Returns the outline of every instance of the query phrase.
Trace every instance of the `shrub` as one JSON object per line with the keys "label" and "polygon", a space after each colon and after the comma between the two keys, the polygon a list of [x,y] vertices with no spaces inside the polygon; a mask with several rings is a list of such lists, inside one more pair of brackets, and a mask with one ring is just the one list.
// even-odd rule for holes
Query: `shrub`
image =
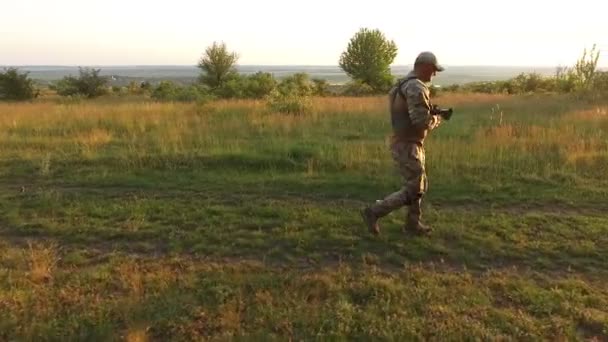
{"label": "shrub", "polygon": [[594,45],[592,49],[588,52],[585,48],[582,56],[576,63],[573,69],[573,74],[575,75],[575,79],[577,90],[586,91],[591,90],[594,83],[594,79],[597,73],[597,64],[600,56],[600,52],[596,50],[596,45]]}
{"label": "shrub", "polygon": [[212,97],[204,87],[196,85],[183,86],[179,86],[170,81],[161,81],[159,85],[152,91],[151,96],[154,99],[159,101],[176,102],[206,102],[212,99]]}
{"label": "shrub", "polygon": [[247,98],[260,99],[269,95],[277,87],[277,82],[270,73],[259,72],[249,76],[234,75],[219,88],[215,89],[214,93],[218,96],[224,98]]}
{"label": "shrub", "polygon": [[268,97],[268,104],[272,111],[280,113],[290,114],[297,115],[302,115],[310,113],[312,110],[312,102],[309,96],[303,96],[296,93],[289,94],[285,94],[275,89]]}
{"label": "shrub", "polygon": [[596,91],[603,92],[608,92],[608,71],[603,71],[605,72],[597,72],[596,77],[595,75],[593,87]]}
{"label": "shrub", "polygon": [[51,87],[56,90],[59,95],[66,96],[76,96],[78,95],[90,98],[97,97],[106,94],[108,91],[108,79],[99,75],[101,69],[79,68],[79,77],[67,76]]}
{"label": "shrub", "polygon": [[8,68],[3,71],[5,72],[0,72],[0,100],[12,100],[16,101],[29,100],[33,99],[39,95],[39,91],[35,88],[34,83],[29,77],[29,73],[20,73],[17,68]]}
{"label": "shrub", "polygon": [[326,79],[313,79],[312,81],[314,85],[313,87],[313,91],[314,95],[319,96],[326,96],[330,95],[329,84]]}
{"label": "shrub", "polygon": [[311,80],[308,74],[304,73],[297,73],[283,79],[279,84],[277,88],[280,94],[287,95],[302,96],[304,97],[314,95],[315,85]]}
{"label": "shrub", "polygon": [[263,72],[258,72],[248,77],[247,80],[245,90],[246,97],[259,99],[270,95],[272,91],[276,88],[278,83],[272,74]]}
{"label": "shrub", "polygon": [[129,94],[134,95],[142,95],[147,93],[151,90],[151,86],[149,82],[140,82],[132,81],[128,83],[127,89]]}
{"label": "shrub", "polygon": [[343,91],[343,95],[350,96],[369,96],[375,94],[376,92],[372,87],[364,83],[356,81],[352,81],[352,82],[347,83]]}
{"label": "shrub", "polygon": [[276,89],[272,91],[268,98],[268,104],[273,111],[282,113],[300,115],[306,114],[312,112],[312,104],[311,97],[315,92],[315,83],[311,81],[308,74],[304,73],[297,73],[285,78],[280,82]]}

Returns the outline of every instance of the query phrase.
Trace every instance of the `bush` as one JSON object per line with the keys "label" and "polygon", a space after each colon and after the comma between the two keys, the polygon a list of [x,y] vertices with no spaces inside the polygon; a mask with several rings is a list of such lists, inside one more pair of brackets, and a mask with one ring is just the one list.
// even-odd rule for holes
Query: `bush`
{"label": "bush", "polygon": [[9,68],[4,70],[4,72],[0,72],[0,100],[7,100],[20,101],[33,99],[39,95],[38,89],[35,89],[34,82],[28,77],[29,73],[19,73],[18,68]]}
{"label": "bush", "polygon": [[265,97],[269,95],[277,86],[277,82],[273,75],[269,73],[259,72],[246,78],[247,82],[246,81],[245,93],[246,97],[260,99]]}
{"label": "bush", "polygon": [[152,91],[151,96],[154,99],[159,101],[176,102],[206,102],[212,99],[212,97],[206,89],[201,86],[196,85],[184,86],[179,86],[170,81],[161,81],[159,85]]}
{"label": "bush", "polygon": [[268,97],[268,103],[271,109],[276,112],[290,114],[301,115],[309,113],[312,111],[312,102],[310,97],[315,93],[315,83],[311,81],[308,74],[304,73],[297,73],[283,79],[276,88]]}
{"label": "bush", "polygon": [[92,98],[100,96],[108,93],[108,79],[99,75],[101,69],[79,68],[79,77],[67,76],[52,86],[52,89],[56,90],[59,95],[66,96],[82,96]]}
{"label": "bush", "polygon": [[261,99],[269,95],[277,87],[277,82],[274,77],[269,73],[259,72],[249,76],[234,75],[220,87],[215,90],[216,95],[223,98],[246,98]]}
{"label": "bush", "polygon": [[586,93],[593,94],[604,91],[608,88],[608,77],[605,72],[601,72],[597,71],[597,64],[600,52],[596,50],[595,44],[591,51],[584,50],[582,57],[578,60],[573,68],[569,68],[561,67],[557,68],[555,76],[551,77],[545,77],[536,73],[522,73],[515,77],[505,81],[485,82],[481,82],[471,83],[460,86],[451,86],[446,88],[446,91],[462,91],[486,93],[499,93],[518,94],[533,93],[552,92],[569,93],[576,92],[583,96]]}
{"label": "bush", "polygon": [[343,91],[343,95],[350,96],[369,96],[377,93],[371,86],[364,83],[357,81],[353,81],[346,84]]}
{"label": "bush", "polygon": [[330,95],[330,91],[329,88],[330,86],[327,80],[321,79],[313,79],[312,81],[314,84],[313,91],[314,95],[318,96],[322,96],[322,97]]}
{"label": "bush", "polygon": [[573,92],[576,88],[576,76],[573,70],[565,67],[558,67],[555,76],[554,80],[555,84],[555,90],[559,92],[566,93]]}
{"label": "bush", "polygon": [[151,96],[154,99],[161,101],[172,101],[176,97],[177,87],[173,82],[169,81],[161,81],[157,87],[152,91]]}
{"label": "bush", "polygon": [[608,91],[608,71],[604,71],[606,72],[597,72],[594,79],[593,88],[597,91],[607,93]]}
{"label": "bush", "polygon": [[150,83],[146,81],[142,82],[130,81],[127,87],[127,92],[131,95],[143,95],[150,92],[152,88]]}
{"label": "bush", "polygon": [[304,97],[313,95],[315,91],[315,84],[311,80],[308,74],[304,73],[297,73],[283,79],[278,86],[279,93],[286,96],[291,95]]}
{"label": "bush", "polygon": [[220,86],[212,90],[213,94],[221,98],[244,98],[257,99],[268,98],[275,90],[284,97],[295,96],[306,97],[314,95],[325,96],[329,94],[329,84],[324,80],[311,80],[308,74],[304,73],[299,73],[289,76],[278,82],[272,74],[264,72],[258,72],[248,76],[244,76],[236,74],[232,75]]}
{"label": "bush", "polygon": [[506,93],[507,94],[521,94],[532,93],[553,92],[560,91],[560,87],[565,87],[566,83],[562,84],[560,82],[556,77],[545,77],[536,73],[528,73],[530,74],[521,73],[520,75],[505,81],[481,82],[475,82],[462,85],[454,85],[446,87],[442,90],[447,91],[460,91],[477,93],[498,94]]}
{"label": "bush", "polygon": [[275,89],[268,97],[268,104],[272,111],[280,113],[290,114],[297,115],[302,115],[310,113],[312,110],[312,102],[309,96],[303,96],[296,93],[289,94],[285,94]]}
{"label": "bush", "polygon": [[600,52],[596,50],[596,45],[594,45],[591,51],[587,52],[585,48],[582,56],[576,63],[573,69],[573,74],[575,79],[576,85],[577,90],[582,91],[587,91],[592,90],[594,83],[594,79],[597,74],[597,64],[600,56]]}

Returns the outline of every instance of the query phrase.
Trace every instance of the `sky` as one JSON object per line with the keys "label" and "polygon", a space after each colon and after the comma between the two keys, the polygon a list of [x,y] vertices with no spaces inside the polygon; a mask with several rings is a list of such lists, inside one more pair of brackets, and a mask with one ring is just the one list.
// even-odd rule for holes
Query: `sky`
{"label": "sky", "polygon": [[279,0],[173,0],[169,1],[111,0],[0,0],[0,65],[195,65],[207,46],[216,41],[224,41],[229,49],[238,53],[240,65],[336,65],[350,38],[361,28],[379,29],[399,47],[399,53],[393,65],[410,65],[420,51],[433,51],[444,65],[561,66],[574,64],[584,49],[596,44],[602,52],[599,65],[608,68],[608,21],[604,18],[608,10],[608,0],[551,1],[539,0],[471,0],[397,1],[379,0],[369,1],[315,0],[301,1]]}

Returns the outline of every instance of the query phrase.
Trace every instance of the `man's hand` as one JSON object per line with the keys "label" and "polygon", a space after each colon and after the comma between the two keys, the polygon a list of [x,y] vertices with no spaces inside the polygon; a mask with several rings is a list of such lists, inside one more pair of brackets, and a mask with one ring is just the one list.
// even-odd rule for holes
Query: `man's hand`
{"label": "man's hand", "polygon": [[441,124],[443,120],[442,119],[439,115],[432,115],[432,117],[430,125],[429,125],[431,130],[437,127]]}
{"label": "man's hand", "polygon": [[453,109],[452,108],[444,109],[442,109],[436,105],[433,105],[431,109],[431,114],[435,116],[439,116],[443,119],[447,121],[448,119],[449,121],[452,115],[453,111]]}

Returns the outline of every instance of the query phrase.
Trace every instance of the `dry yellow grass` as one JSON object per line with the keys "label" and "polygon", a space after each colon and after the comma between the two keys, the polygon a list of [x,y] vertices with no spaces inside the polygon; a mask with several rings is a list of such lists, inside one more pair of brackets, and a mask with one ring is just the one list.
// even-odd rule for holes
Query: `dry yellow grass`
{"label": "dry yellow grass", "polygon": [[141,269],[138,263],[134,261],[126,261],[118,266],[117,272],[123,289],[128,293],[133,300],[138,301],[142,299],[144,295],[143,291],[144,287],[144,281],[145,275]]}
{"label": "dry yellow grass", "polygon": [[[157,158],[164,156],[178,156],[185,159],[201,155],[254,154],[263,149],[281,154],[289,153],[289,145],[303,145],[319,140],[331,140],[326,149],[304,157],[305,174],[314,175],[328,166],[350,169],[372,169],[387,166],[387,148],[390,131],[386,96],[357,98],[315,98],[311,115],[295,116],[271,113],[263,100],[218,101],[203,105],[176,103],[131,102],[121,103],[88,102],[64,104],[49,101],[19,104],[0,103],[0,157],[30,160],[37,164],[40,175],[48,175],[56,162],[62,159],[80,159],[89,160],[108,155],[124,160],[125,167],[141,167],[152,161],[168,166]],[[560,97],[509,97],[505,95],[470,94],[448,94],[437,97],[438,104],[456,107],[457,113],[444,131],[461,130],[469,135],[466,139],[450,137],[435,137],[429,140],[428,147],[434,151],[429,160],[437,167],[449,171],[465,160],[482,164],[491,160],[493,167],[501,167],[508,160],[518,160],[517,164],[509,164],[509,168],[538,168],[541,160],[521,159],[522,154],[537,158],[544,153],[552,158],[546,162],[553,167],[562,162],[570,163],[575,169],[579,163],[597,163],[597,158],[606,155],[606,144],[602,134],[594,134],[589,126],[608,131],[607,107],[599,104],[590,108]],[[377,135],[381,128],[384,141],[371,143],[366,139],[371,135]],[[349,134],[341,136],[340,130],[349,130]]]}
{"label": "dry yellow grass", "polygon": [[148,328],[146,327],[136,327],[128,329],[125,335],[125,341],[128,342],[145,342],[149,341],[148,334]]}
{"label": "dry yellow grass", "polygon": [[28,242],[28,248],[26,252],[29,268],[29,278],[35,283],[42,283],[51,281],[53,278],[54,271],[60,258],[57,253],[57,246],[53,244],[46,245],[38,243],[34,243]]}

